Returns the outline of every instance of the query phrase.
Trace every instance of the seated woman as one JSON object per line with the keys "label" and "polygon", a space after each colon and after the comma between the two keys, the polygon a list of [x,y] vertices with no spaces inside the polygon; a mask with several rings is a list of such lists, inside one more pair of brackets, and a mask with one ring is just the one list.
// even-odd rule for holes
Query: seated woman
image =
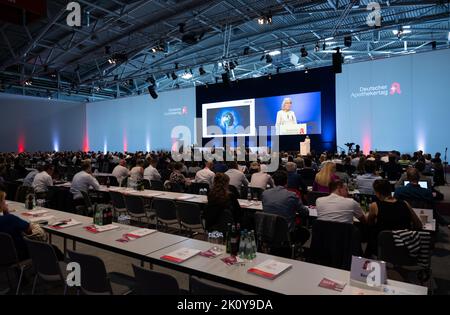
{"label": "seated woman", "polygon": [[229,177],[225,174],[221,173],[217,173],[214,178],[214,183],[207,197],[208,202],[205,210],[206,228],[207,231],[216,231],[227,232],[227,227],[228,223],[234,224],[240,222],[242,212],[236,195],[229,190]]}
{"label": "seated woman", "polygon": [[422,228],[422,223],[416,214],[408,203],[397,199],[391,195],[391,186],[388,180],[382,180],[378,179],[373,184],[373,188],[378,201],[374,202],[370,205],[367,220],[370,227],[371,225],[370,231],[369,242],[367,250],[374,255],[377,251],[377,240],[379,232],[386,230],[417,230]]}
{"label": "seated woman", "polygon": [[139,160],[136,162],[136,166],[131,169],[129,173],[130,175],[128,181],[128,183],[129,187],[133,187],[137,185],[143,178],[144,174],[144,162],[143,160]]}
{"label": "seated woman", "polygon": [[329,193],[330,192],[329,187],[330,182],[333,182],[339,180],[339,178],[336,174],[336,164],[332,162],[327,162],[323,167],[316,175],[315,180],[313,184],[313,191]]}

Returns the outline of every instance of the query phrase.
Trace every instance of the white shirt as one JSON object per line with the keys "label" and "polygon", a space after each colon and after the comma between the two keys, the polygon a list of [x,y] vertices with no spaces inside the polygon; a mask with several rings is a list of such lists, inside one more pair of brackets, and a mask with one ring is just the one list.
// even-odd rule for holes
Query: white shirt
{"label": "white shirt", "polygon": [[249,183],[244,173],[236,169],[230,169],[225,172],[225,173],[230,179],[230,180],[229,184],[237,188],[238,192],[242,191],[241,190],[241,186],[248,186]]}
{"label": "white shirt", "polygon": [[334,193],[333,193],[328,196],[319,198],[316,201],[316,205],[318,217],[318,220],[330,221],[344,223],[353,224],[353,217],[359,218],[364,215],[362,210],[359,204],[354,200],[350,198],[345,198]]}
{"label": "white shirt", "polygon": [[144,179],[146,179],[150,181],[153,180],[159,180],[161,179],[161,175],[159,174],[158,170],[151,165],[149,165],[144,171]]}
{"label": "white shirt", "polygon": [[49,186],[53,186],[53,182],[52,177],[45,171],[41,171],[43,172],[38,173],[34,178],[32,186],[34,190],[36,193],[47,192]]}
{"label": "white shirt", "polygon": [[292,111],[288,111],[280,110],[279,112],[278,110],[276,121],[276,126],[283,125],[288,125],[297,124],[297,119],[295,113]]}
{"label": "white shirt", "polygon": [[117,165],[114,169],[113,168],[112,175],[117,178],[118,183],[121,184],[122,180],[127,177],[129,176],[129,170],[125,167],[121,165]]}
{"label": "white shirt", "polygon": [[81,193],[82,191],[87,193],[88,192],[90,187],[92,187],[96,190],[100,190],[100,186],[99,183],[95,177],[88,173],[84,171],[81,171],[74,175],[71,185],[70,191],[73,195],[74,200],[75,199],[79,199],[83,197]]}
{"label": "white shirt", "polygon": [[195,182],[198,183],[205,183],[209,184],[210,187],[212,187],[215,174],[215,173],[210,170],[210,169],[205,167],[205,168],[197,172],[195,176]]}
{"label": "white shirt", "polygon": [[251,179],[249,186],[255,188],[260,188],[264,190],[267,188],[267,184],[271,187],[275,186],[274,185],[273,181],[270,175],[267,174],[262,172],[260,172],[252,174]]}

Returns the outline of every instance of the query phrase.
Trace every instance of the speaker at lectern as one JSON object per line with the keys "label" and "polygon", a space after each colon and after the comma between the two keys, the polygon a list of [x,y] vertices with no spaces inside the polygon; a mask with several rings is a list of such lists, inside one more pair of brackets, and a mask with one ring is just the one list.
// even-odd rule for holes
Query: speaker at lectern
{"label": "speaker at lectern", "polygon": [[310,149],[311,141],[309,137],[310,136],[306,136],[306,137],[305,141],[301,142],[300,143],[300,154],[303,156],[305,156],[309,154],[310,153]]}

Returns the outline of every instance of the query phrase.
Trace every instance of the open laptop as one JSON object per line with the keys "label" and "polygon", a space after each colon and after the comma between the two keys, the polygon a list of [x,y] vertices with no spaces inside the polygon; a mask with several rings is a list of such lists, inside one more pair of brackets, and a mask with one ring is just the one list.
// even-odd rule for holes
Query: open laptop
{"label": "open laptop", "polygon": [[[426,181],[419,181],[419,185],[423,188],[427,189],[429,188],[428,186],[428,182]],[[408,185],[410,182],[408,181],[404,181],[404,186]]]}

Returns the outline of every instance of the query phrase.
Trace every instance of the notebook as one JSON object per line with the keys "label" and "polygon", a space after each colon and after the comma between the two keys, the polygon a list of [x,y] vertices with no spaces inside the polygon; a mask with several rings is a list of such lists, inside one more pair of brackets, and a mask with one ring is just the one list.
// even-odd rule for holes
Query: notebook
{"label": "notebook", "polygon": [[290,264],[284,263],[271,259],[270,259],[256,266],[249,269],[248,272],[251,273],[270,279],[274,279],[287,270],[293,266]]}
{"label": "notebook", "polygon": [[57,229],[62,229],[78,225],[82,224],[81,222],[71,219],[65,219],[67,220],[61,220],[49,226],[52,228]]}
{"label": "notebook", "polygon": [[181,263],[200,253],[200,250],[187,248],[184,247],[169,253],[161,257],[161,259],[177,263]]}
{"label": "notebook", "polygon": [[112,224],[107,224],[109,225],[98,226],[100,225],[91,225],[84,227],[85,229],[86,230],[93,233],[100,233],[112,230],[119,228],[120,227]]}

